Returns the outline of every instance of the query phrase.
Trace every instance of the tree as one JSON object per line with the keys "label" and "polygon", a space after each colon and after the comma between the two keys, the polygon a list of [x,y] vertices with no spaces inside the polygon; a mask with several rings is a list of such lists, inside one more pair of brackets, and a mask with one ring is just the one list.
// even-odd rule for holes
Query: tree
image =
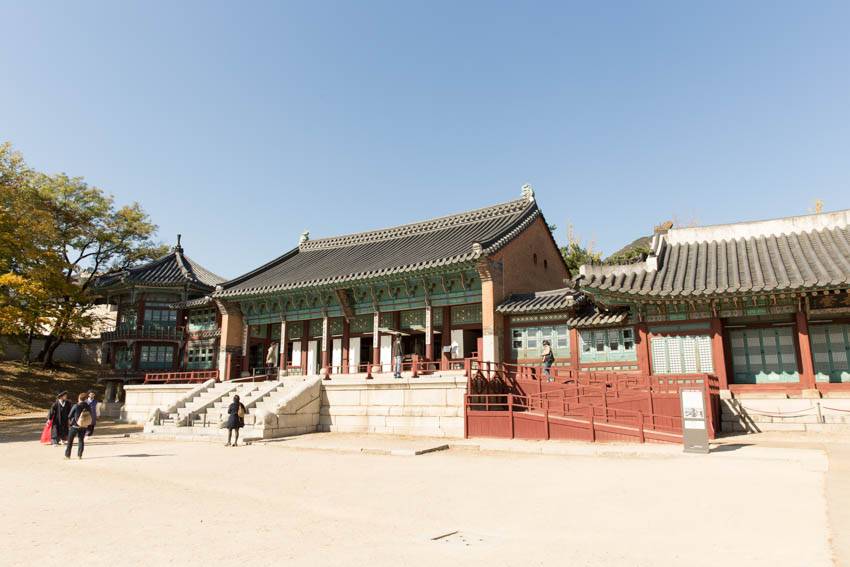
{"label": "tree", "polygon": [[580,266],[586,264],[599,261],[602,255],[602,251],[594,252],[594,243],[592,239],[586,247],[581,245],[580,240],[574,233],[573,224],[569,222],[567,230],[567,245],[560,248],[561,254],[572,276],[578,275]]}
{"label": "tree", "polygon": [[163,255],[168,249],[151,241],[157,228],[137,203],[117,209],[112,196],[86,184],[82,178],[60,174],[51,176],[31,170],[8,143],[0,147],[0,276],[0,306],[4,307],[0,330],[19,338],[50,331],[38,358],[47,367],[52,366],[55,350],[63,341],[82,337],[94,322],[90,308],[95,300],[89,291],[96,277],[110,270],[121,269]]}
{"label": "tree", "polygon": [[33,336],[43,334],[52,314],[50,297],[45,284],[52,270],[57,267],[59,258],[49,246],[54,236],[48,204],[34,186],[35,174],[25,163],[21,155],[13,151],[9,143],[0,145],[0,333],[23,347],[24,359],[28,363]]}
{"label": "tree", "polygon": [[813,206],[808,208],[809,213],[817,214],[821,212],[823,208],[823,198],[817,198],[812,201]]}

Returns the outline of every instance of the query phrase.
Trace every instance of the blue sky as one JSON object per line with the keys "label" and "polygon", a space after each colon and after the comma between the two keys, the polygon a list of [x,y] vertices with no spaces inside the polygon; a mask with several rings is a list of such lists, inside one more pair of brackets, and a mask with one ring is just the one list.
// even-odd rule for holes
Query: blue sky
{"label": "blue sky", "polygon": [[708,224],[805,214],[813,198],[822,197],[827,211],[850,206],[850,2],[472,2],[468,1],[124,2],[2,2],[4,48],[0,54],[0,140],[10,140],[35,169],[66,172],[114,194],[119,203],[139,201],[160,227],[160,239],[169,243],[182,232],[187,255],[225,277],[236,277],[293,247],[304,228],[317,237],[396,225],[518,198],[522,184],[531,183],[548,221],[558,225],[557,239],[564,241],[566,224],[608,254],[674,215]]}

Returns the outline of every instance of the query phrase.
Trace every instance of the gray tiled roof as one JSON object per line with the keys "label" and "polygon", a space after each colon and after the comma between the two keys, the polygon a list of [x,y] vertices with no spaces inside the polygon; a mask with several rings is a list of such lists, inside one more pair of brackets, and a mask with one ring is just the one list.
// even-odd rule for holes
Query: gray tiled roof
{"label": "gray tiled roof", "polygon": [[730,293],[784,291],[847,285],[850,281],[850,211],[747,223],[671,230],[665,234],[657,234],[653,242],[653,254],[644,262],[626,266],[581,266],[581,288],[593,295],[595,291],[653,297],[708,295]]}
{"label": "gray tiled roof", "polygon": [[213,301],[212,296],[205,296],[189,300],[179,302],[169,305],[170,308],[175,309],[185,309],[201,307],[211,304]]}
{"label": "gray tiled roof", "polygon": [[568,319],[567,324],[570,327],[582,327],[601,326],[619,324],[624,322],[628,319],[629,313],[628,308],[619,309],[605,310],[591,304],[591,308],[574,317]]}
{"label": "gray tiled roof", "polygon": [[481,209],[397,227],[329,238],[310,240],[261,267],[223,285],[223,290],[216,292],[215,296],[233,296],[264,293],[317,285],[331,285],[467,262],[495,252],[514,238],[542,214],[533,198],[524,198]]}
{"label": "gray tiled roof", "polygon": [[505,314],[527,313],[534,312],[567,310],[576,304],[574,296],[575,290],[568,288],[546,291],[524,294],[513,294],[495,308],[497,312]]}
{"label": "gray tiled roof", "polygon": [[182,248],[178,247],[167,255],[146,264],[120,271],[103,275],[98,278],[95,284],[95,288],[103,288],[122,283],[134,283],[154,285],[179,285],[190,283],[210,290],[225,280],[209,271],[183,254]]}

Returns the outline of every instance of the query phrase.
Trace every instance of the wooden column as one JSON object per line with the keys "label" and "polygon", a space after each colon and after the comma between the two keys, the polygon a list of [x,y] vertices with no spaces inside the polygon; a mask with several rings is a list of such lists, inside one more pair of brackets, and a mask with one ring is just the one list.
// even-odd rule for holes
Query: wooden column
{"label": "wooden column", "polygon": [[[451,310],[449,306],[443,307],[442,346],[444,347],[451,345]],[[441,369],[448,369],[449,365],[449,354],[444,351],[441,354]]]}
{"label": "wooden column", "polygon": [[250,325],[246,321],[243,327],[242,334],[242,363],[241,367],[243,373],[248,372],[246,373],[250,374],[249,362],[248,352],[249,354],[249,329]]}
{"label": "wooden column", "polygon": [[287,321],[283,320],[281,323],[281,330],[279,346],[279,373],[285,373],[286,368],[288,363],[287,358],[287,346],[288,342]]}
{"label": "wooden column", "polygon": [[349,353],[350,333],[350,321],[346,318],[343,323],[342,349],[341,358],[341,366],[342,364],[341,372],[345,374],[349,373],[349,363],[350,357]]}
{"label": "wooden column", "polygon": [[380,334],[379,330],[380,316],[379,310],[375,309],[373,317],[373,358],[370,367],[380,363]]}
{"label": "wooden column", "polygon": [[433,361],[433,339],[432,316],[432,309],[429,303],[425,308],[425,358],[429,361]]}
{"label": "wooden column", "polygon": [[302,367],[302,374],[305,375],[307,374],[308,346],[309,346],[309,320],[303,320],[302,341],[301,363]]}
{"label": "wooden column", "polygon": [[329,360],[329,345],[330,339],[329,318],[326,313],[324,316],[323,314],[322,333],[322,368],[326,369],[330,375]]}
{"label": "wooden column", "polygon": [[711,338],[714,373],[718,379],[720,390],[729,390],[728,367],[723,336],[723,329],[722,320],[714,317],[711,321]]}
{"label": "wooden column", "polygon": [[579,333],[578,329],[575,327],[569,328],[570,338],[570,349],[571,369],[575,371],[580,371],[580,357],[581,347]]}
{"label": "wooden column", "polygon": [[812,354],[808,328],[808,322],[805,312],[796,312],[797,337],[800,355],[800,362],[799,366],[800,374],[800,383],[803,389],[812,390],[816,388]]}
{"label": "wooden column", "polygon": [[639,369],[642,374],[649,375],[651,374],[650,353],[650,342],[648,334],[648,325],[645,323],[638,323],[636,326],[636,347],[637,361]]}

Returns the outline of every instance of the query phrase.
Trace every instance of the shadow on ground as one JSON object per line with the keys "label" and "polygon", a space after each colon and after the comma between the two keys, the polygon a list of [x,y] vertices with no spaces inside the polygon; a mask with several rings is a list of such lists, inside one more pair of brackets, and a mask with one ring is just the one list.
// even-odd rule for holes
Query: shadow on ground
{"label": "shadow on ground", "polygon": [[[46,412],[45,417],[5,418],[0,418],[0,443],[33,441],[38,442],[46,422]],[[92,442],[98,442],[98,436],[105,435],[119,435],[133,433],[141,431],[142,427],[137,425],[117,424],[111,418],[102,418],[97,422]],[[108,441],[114,443],[114,440]]]}

